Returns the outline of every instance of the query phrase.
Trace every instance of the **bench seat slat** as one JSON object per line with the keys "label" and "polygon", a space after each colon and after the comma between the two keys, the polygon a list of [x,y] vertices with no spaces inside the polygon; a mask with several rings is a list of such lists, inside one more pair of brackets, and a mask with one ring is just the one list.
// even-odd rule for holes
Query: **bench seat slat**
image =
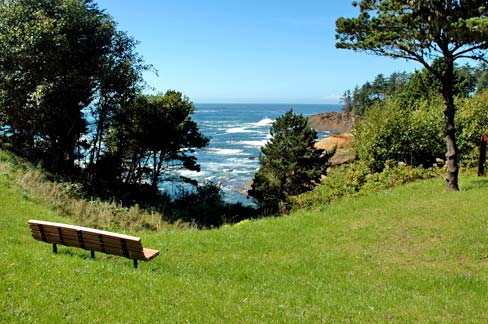
{"label": "bench seat slat", "polygon": [[[116,255],[125,257],[124,252],[121,246],[104,246],[104,252],[100,245],[93,242],[84,242],[85,249],[103,253]],[[49,238],[48,236],[47,241],[48,243],[57,244],[61,244],[72,247],[81,248],[79,240],[65,239],[63,244],[58,238]],[[130,259],[144,260],[148,259],[143,250],[139,249],[140,250],[133,250],[128,248],[127,251]],[[34,239],[42,241],[42,236],[35,234],[37,235],[33,235]]]}
{"label": "bench seat slat", "polygon": [[58,223],[33,220],[29,220],[28,222],[33,238],[37,240],[53,244],[60,244],[100,252],[121,256],[136,260],[148,261],[159,255],[159,251],[153,249],[143,248],[141,239],[138,237],[110,232],[84,227]]}
{"label": "bench seat slat", "polygon": [[[122,240],[110,237],[102,236],[102,241],[105,246],[121,246],[121,241]],[[84,243],[92,242],[100,245],[100,240],[98,235],[93,235],[89,233],[83,232],[82,233]],[[52,232],[44,231],[44,235],[47,240],[57,240],[61,245],[62,243],[61,238],[58,232]],[[67,232],[62,229],[62,237],[64,241],[69,240],[75,240],[79,241],[78,236],[76,232]],[[130,249],[142,249],[142,245],[140,241],[134,241],[126,240],[126,246]],[[32,234],[42,236],[41,232],[37,230],[31,230]]]}
{"label": "bench seat slat", "polygon": [[159,255],[159,251],[157,250],[146,248],[143,249],[144,256],[146,261],[148,261],[154,258]]}
{"label": "bench seat slat", "polygon": [[105,231],[89,228],[78,226],[69,225],[58,223],[35,221],[30,220],[29,223],[30,228],[38,230],[39,229],[38,225],[41,225],[44,231],[49,231],[56,232],[60,226],[63,230],[63,231],[70,232],[70,230],[75,233],[79,230],[84,232],[96,234],[96,235],[101,234],[105,236],[120,239],[138,241],[142,240],[138,237]]}
{"label": "bench seat slat", "polygon": [[[80,242],[77,237],[67,236],[63,236],[63,241],[59,236],[48,233],[44,235],[44,237],[48,243],[60,244],[65,245],[73,245],[80,248]],[[83,241],[85,246],[89,249],[89,247],[96,246],[100,247],[102,250],[102,246],[97,238],[97,240],[83,237]],[[107,248],[108,247],[118,248],[121,249],[122,247],[120,240],[118,241],[107,241],[103,240],[103,247]],[[127,250],[142,251],[142,244],[135,244],[132,242],[126,242]],[[32,236],[42,241],[43,237],[40,233],[41,232],[32,231]]]}

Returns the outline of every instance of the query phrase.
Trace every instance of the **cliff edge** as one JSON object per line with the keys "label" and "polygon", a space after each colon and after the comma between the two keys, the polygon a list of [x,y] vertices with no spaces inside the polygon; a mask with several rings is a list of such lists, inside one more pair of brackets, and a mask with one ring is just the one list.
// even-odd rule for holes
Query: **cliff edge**
{"label": "cliff edge", "polygon": [[355,121],[353,114],[346,112],[326,112],[310,116],[308,120],[310,126],[318,131],[328,131],[334,134],[346,133],[350,133]]}

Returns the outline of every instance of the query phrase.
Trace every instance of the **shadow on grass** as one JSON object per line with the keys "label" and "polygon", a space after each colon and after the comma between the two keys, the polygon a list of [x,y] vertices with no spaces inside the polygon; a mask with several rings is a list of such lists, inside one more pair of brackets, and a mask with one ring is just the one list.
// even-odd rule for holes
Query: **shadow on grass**
{"label": "shadow on grass", "polygon": [[462,189],[465,191],[475,190],[480,189],[488,188],[488,177],[484,176],[486,177],[481,177],[475,178],[464,185]]}
{"label": "shadow on grass", "polygon": [[85,260],[89,260],[92,259],[90,255],[90,251],[88,250],[78,249],[74,249],[72,250],[66,247],[63,247],[58,245],[58,250],[57,254],[70,256],[71,257],[78,257]]}
{"label": "shadow on grass", "polygon": [[[133,269],[133,260],[120,256],[113,255],[109,254],[106,254],[102,252],[95,252],[95,258],[91,258],[90,250],[86,250],[74,248],[72,251],[70,248],[64,248],[58,246],[58,252],[57,254],[61,255],[65,255],[71,257],[77,257],[83,260],[89,261],[90,260],[94,261],[98,259],[102,262],[109,262],[115,264],[123,264],[127,263],[127,264],[130,269]],[[152,268],[152,272],[159,272],[163,269],[160,267]],[[139,265],[148,263],[146,262],[140,261]]]}

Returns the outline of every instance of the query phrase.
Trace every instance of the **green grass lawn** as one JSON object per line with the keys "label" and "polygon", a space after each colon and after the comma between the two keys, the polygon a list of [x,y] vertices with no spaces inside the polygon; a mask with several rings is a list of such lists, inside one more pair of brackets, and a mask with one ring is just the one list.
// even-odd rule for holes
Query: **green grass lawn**
{"label": "green grass lawn", "polygon": [[379,323],[384,322],[415,323],[488,323],[488,178],[462,177],[462,192],[445,193],[443,181],[438,179],[410,184],[377,194],[351,199],[311,211],[301,211],[289,216],[250,221],[209,231],[169,230],[157,233],[139,233],[146,247],[160,249],[160,256],[134,269],[130,260],[97,253],[97,259],[91,260],[88,251],[60,246],[58,255],[53,254],[51,246],[34,240],[30,235],[26,220],[32,218],[60,222],[68,222],[11,183],[7,174],[0,169],[0,322],[13,323],[331,323]]}

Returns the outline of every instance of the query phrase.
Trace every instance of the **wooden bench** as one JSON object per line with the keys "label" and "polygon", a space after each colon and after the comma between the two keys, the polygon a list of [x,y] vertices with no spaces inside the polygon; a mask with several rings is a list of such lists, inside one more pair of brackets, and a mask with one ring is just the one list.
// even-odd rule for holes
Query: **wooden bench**
{"label": "wooden bench", "polygon": [[122,256],[133,260],[135,269],[138,265],[138,260],[148,261],[154,258],[159,254],[158,250],[143,248],[141,238],[137,237],[110,232],[84,227],[58,223],[35,220],[29,220],[28,223],[33,237],[37,240],[53,244],[53,252],[57,254],[57,244],[85,249],[91,251],[91,257],[95,258],[95,251],[115,255]]}

